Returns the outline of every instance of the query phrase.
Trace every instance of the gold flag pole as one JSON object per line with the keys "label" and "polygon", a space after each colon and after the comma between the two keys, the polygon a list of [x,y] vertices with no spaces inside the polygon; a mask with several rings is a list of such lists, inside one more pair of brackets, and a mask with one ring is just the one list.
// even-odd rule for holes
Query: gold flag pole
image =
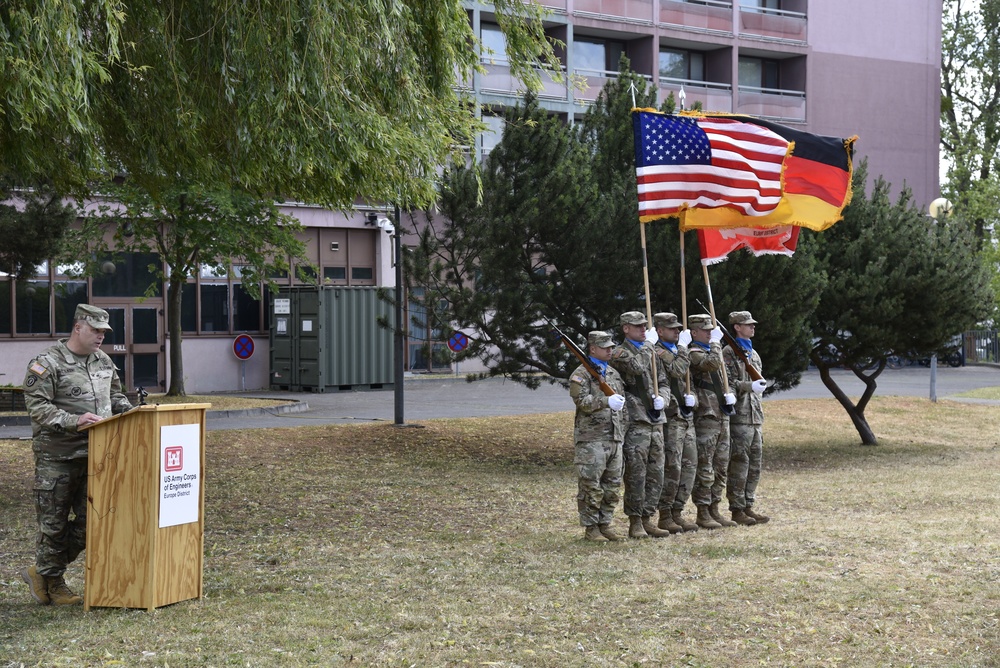
{"label": "gold flag pole", "polygon": [[[687,305],[686,282],[685,240],[685,234],[678,223],[679,239],[680,265],[680,280],[682,296],[682,308],[681,321],[683,328],[687,329]],[[686,385],[685,394],[691,394],[691,379],[690,368],[687,369],[686,376]]]}
{"label": "gold flag pole", "polygon": [[[645,223],[640,221],[641,246],[642,250],[642,261],[645,297],[647,322],[648,325],[652,325],[652,318],[650,294],[649,277],[647,258],[647,249],[645,229]],[[651,358],[651,364],[654,396],[659,394],[656,361],[656,356],[655,351]]]}
{"label": "gold flag pole", "polygon": [[[714,308],[714,302],[709,278],[708,267],[706,264],[702,263],[704,281],[706,286],[709,309],[713,327],[718,327],[717,321]],[[725,364],[720,352],[720,358],[723,362],[721,369],[721,374],[726,393],[729,392],[729,387],[727,374]]]}

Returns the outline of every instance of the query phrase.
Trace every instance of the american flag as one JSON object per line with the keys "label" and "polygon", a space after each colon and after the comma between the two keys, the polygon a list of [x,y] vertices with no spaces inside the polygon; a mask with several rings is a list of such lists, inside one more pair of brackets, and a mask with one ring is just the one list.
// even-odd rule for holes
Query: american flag
{"label": "american flag", "polygon": [[644,221],[673,215],[687,208],[705,208],[732,207],[747,216],[765,216],[776,208],[782,197],[781,173],[784,159],[789,150],[789,141],[767,128],[735,119],[675,116],[636,110],[633,114],[636,164],[640,219]]}

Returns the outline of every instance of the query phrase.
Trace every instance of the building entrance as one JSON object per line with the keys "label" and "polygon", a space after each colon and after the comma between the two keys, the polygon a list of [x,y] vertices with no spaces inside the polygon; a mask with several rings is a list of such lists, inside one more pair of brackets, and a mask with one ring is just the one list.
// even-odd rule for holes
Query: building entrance
{"label": "building entrance", "polygon": [[106,335],[101,349],[108,354],[119,369],[125,391],[133,391],[139,386],[150,392],[164,391],[165,385],[163,328],[162,323],[162,303],[158,300],[148,300],[140,304],[94,304],[108,311],[113,331]]}

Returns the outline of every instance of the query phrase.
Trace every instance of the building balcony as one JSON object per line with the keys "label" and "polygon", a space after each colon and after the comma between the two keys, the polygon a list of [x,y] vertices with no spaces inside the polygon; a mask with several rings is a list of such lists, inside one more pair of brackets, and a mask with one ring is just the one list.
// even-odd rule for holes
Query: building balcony
{"label": "building balcony", "polygon": [[661,0],[658,20],[662,24],[681,29],[705,32],[723,32],[729,34],[733,34],[733,12],[732,3],[724,0],[700,0],[696,2],[685,0]]}
{"label": "building balcony", "polygon": [[[510,66],[506,64],[485,62],[481,63],[487,72],[479,74],[479,92],[485,94],[491,94],[521,98],[526,93],[526,88],[521,80],[512,75]],[[539,70],[541,81],[541,88],[537,93],[538,98],[542,100],[555,100],[564,101],[568,100],[567,86],[564,73],[557,74],[547,70]]]}
{"label": "building balcony", "polygon": [[775,40],[801,42],[807,42],[807,21],[806,14],[800,12],[752,7],[741,7],[739,12],[740,28],[740,33],[749,37],[758,37]]}
{"label": "building balcony", "polygon": [[[575,0],[573,7],[573,15],[597,18],[605,20],[648,25],[653,25],[654,4],[653,0]],[[549,4],[549,0],[545,0],[545,4]]]}
{"label": "building balcony", "polygon": [[739,97],[737,113],[750,115],[779,121],[806,122],[806,99],[805,92],[789,90],[762,88],[746,86],[738,86]]}
{"label": "building balcony", "polygon": [[717,112],[732,113],[732,87],[728,84],[661,77],[659,83],[661,101],[666,98],[672,92],[679,108],[679,92],[682,86],[685,93],[685,109],[693,109],[697,103],[701,103],[701,109],[706,112]]}
{"label": "building balcony", "polygon": [[567,0],[538,0],[538,4],[542,5],[545,8],[550,10],[556,14],[567,14]]}

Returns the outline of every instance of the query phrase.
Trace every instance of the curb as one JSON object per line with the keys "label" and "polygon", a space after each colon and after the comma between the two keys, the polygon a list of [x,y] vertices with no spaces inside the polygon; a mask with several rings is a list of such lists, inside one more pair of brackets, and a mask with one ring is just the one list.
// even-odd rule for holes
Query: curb
{"label": "curb", "polygon": [[[271,407],[265,407],[234,410],[207,410],[206,415],[206,420],[246,417],[265,415],[275,415],[301,413],[309,410],[309,405],[305,400],[291,403],[282,404]],[[26,415],[0,417],[0,427],[17,426],[27,426],[31,424],[30,418]]]}

